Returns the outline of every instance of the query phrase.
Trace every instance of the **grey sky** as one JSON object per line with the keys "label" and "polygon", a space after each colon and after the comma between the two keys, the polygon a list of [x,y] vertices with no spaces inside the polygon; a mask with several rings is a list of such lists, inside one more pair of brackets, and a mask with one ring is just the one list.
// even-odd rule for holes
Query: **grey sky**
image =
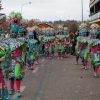
{"label": "grey sky", "polygon": [[[21,12],[21,8],[22,4],[26,3],[27,2],[32,2],[32,4],[25,4],[22,8],[22,14],[24,18],[29,19],[39,19],[43,21],[47,21],[62,20],[73,19],[77,20],[81,20],[81,0],[2,0],[2,5],[4,8],[5,9],[1,11],[5,13],[6,13],[8,16],[11,11],[16,11],[14,12],[18,11]],[[89,9],[89,1],[91,0],[83,0],[84,14],[84,20],[89,19],[89,11],[88,13]]]}

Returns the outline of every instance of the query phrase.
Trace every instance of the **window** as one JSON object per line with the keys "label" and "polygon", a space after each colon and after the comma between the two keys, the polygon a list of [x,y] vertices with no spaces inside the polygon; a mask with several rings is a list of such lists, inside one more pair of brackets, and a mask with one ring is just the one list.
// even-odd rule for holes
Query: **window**
{"label": "window", "polygon": [[99,2],[95,4],[95,12],[96,12],[100,11],[100,2]]}
{"label": "window", "polygon": [[94,13],[94,6],[90,8],[90,15]]}

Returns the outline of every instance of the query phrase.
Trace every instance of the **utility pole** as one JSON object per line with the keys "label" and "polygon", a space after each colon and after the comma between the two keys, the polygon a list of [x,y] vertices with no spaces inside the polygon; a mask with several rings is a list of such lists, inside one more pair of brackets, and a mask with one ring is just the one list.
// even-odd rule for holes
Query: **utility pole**
{"label": "utility pole", "polygon": [[82,3],[81,7],[82,5],[82,23],[83,21],[83,0],[81,0],[81,5]]}

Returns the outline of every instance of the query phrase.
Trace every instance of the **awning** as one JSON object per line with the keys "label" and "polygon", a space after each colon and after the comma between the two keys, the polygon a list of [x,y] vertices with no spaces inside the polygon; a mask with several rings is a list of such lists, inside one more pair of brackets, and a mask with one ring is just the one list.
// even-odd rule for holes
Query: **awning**
{"label": "awning", "polygon": [[90,21],[89,24],[97,23],[100,23],[100,19],[96,19],[98,20]]}

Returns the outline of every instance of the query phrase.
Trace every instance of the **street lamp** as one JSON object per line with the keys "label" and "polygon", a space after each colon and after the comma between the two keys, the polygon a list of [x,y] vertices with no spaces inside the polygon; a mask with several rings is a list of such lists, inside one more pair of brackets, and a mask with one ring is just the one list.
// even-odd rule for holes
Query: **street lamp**
{"label": "street lamp", "polygon": [[83,0],[81,0],[82,8],[82,23],[83,21]]}
{"label": "street lamp", "polygon": [[21,7],[21,17],[22,15],[22,7],[26,4],[31,4],[31,2],[28,2],[24,3]]}

